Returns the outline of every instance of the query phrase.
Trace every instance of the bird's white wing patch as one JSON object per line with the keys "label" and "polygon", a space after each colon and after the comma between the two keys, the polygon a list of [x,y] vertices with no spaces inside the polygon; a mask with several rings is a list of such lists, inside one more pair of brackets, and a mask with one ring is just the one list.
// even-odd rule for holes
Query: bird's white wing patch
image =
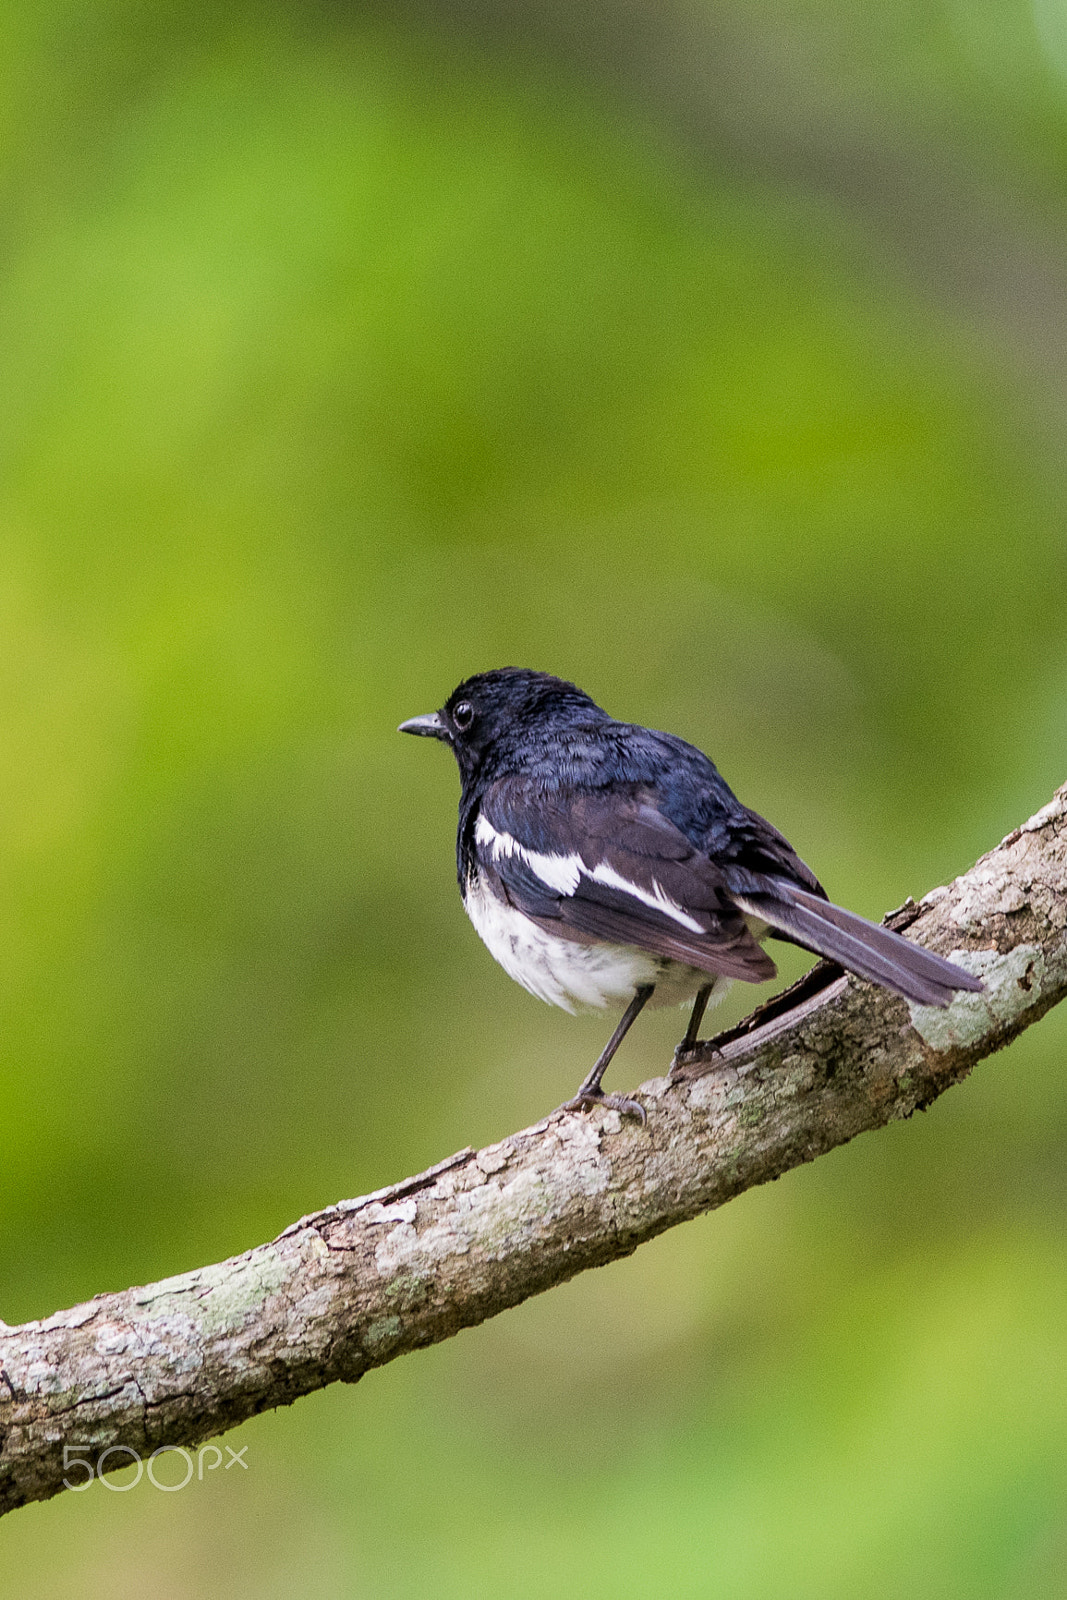
{"label": "bird's white wing patch", "polygon": [[634,884],[606,863],[600,863],[587,874],[592,879],[618,889],[668,917],[690,930],[700,934],[706,933],[706,929],[664,892],[659,884],[653,879],[651,889],[647,889]]}
{"label": "bird's white wing patch", "polygon": [[572,896],[583,876],[619,890],[671,919],[686,929],[699,934],[707,932],[702,924],[690,915],[653,880],[650,889],[636,885],[604,861],[590,869],[577,854],[550,854],[533,851],[522,845],[510,835],[493,827],[482,813],[478,818],[475,829],[476,841],[489,850],[493,859],[513,856],[523,861],[546,886],[563,895]]}
{"label": "bird's white wing patch", "polygon": [[509,834],[495,829],[482,813],[477,820],[475,828],[476,842],[489,849],[493,859],[498,860],[506,856],[513,856],[524,862],[546,886],[563,895],[572,896],[585,869],[579,856],[542,853],[530,850],[522,845]]}

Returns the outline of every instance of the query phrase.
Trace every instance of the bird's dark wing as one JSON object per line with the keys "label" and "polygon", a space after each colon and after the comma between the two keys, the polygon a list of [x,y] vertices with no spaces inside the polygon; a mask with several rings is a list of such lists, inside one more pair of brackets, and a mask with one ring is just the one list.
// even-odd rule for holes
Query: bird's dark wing
{"label": "bird's dark wing", "polygon": [[497,875],[504,893],[521,911],[565,936],[630,944],[711,972],[758,982],[775,975],[774,964],[753,937],[750,921],[914,1002],[945,1007],[958,990],[980,991],[982,983],[970,973],[890,930],[829,902],[821,886],[781,834],[756,814],[739,805],[726,820],[719,840],[714,823],[698,845],[661,810],[662,794],[642,783],[601,789],[545,790],[524,778],[501,778],[485,792],[474,835],[480,866]]}
{"label": "bird's dark wing", "polygon": [[634,946],[715,974],[759,982],[775,975],[775,965],[750,932],[745,913],[732,898],[721,870],[658,809],[651,792],[639,784],[602,789],[545,789],[522,777],[509,777],[492,784],[482,796],[468,844],[475,862],[517,909],[557,934],[584,942],[599,940]]}

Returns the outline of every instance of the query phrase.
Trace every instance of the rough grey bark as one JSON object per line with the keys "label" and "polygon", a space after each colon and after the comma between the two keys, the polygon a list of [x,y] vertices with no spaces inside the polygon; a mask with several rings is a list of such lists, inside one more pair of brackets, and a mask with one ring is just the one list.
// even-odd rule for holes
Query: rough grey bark
{"label": "rough grey bark", "polygon": [[17,1328],[0,1327],[0,1512],[88,1479],[64,1462],[64,1449],[94,1464],[112,1445],[125,1448],[107,1462],[116,1469],[163,1446],[194,1446],[251,1416],[440,1340],[583,1271],[630,1253],[643,1241],[856,1136],[923,1107],[1038,1018],[1067,993],[1067,784],[1051,803],[952,884],[895,914],[911,935],[983,976],[984,994],[961,994],[945,1012],[912,1005],[825,966],[733,1031],[698,1047],[667,1076],[642,1085],[648,1128],[609,1112],[551,1118],[478,1152],[467,1150],[400,1184],[300,1220],[273,1241],[225,1262],[95,1300]]}

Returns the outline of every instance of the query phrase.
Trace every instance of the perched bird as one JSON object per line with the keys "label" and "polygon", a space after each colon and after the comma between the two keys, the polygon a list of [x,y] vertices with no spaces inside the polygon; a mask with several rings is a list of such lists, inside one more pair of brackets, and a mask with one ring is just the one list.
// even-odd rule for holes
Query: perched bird
{"label": "perched bird", "polygon": [[889,930],[830,903],[819,881],[774,827],[739,802],[708,757],[679,737],[613,719],[574,685],[542,672],[507,667],[470,677],[457,687],[441,710],[403,722],[398,731],[437,738],[452,747],[461,776],[456,868],[464,906],[482,940],[507,972],[535,996],[568,1010],[624,1006],[616,1030],[566,1110],[601,1102],[645,1118],[639,1102],[601,1090],[604,1071],[644,1004],[695,1003],[680,1050],[695,1043],[706,1006],[736,979],[761,983],[777,971],[760,942],[765,936],[797,944],[917,1003],[945,1007],[956,991],[983,988],[971,974]]}

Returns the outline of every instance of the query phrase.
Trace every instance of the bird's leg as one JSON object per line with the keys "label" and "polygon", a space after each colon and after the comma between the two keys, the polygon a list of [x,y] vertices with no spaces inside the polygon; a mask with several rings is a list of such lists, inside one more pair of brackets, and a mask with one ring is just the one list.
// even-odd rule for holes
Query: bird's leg
{"label": "bird's leg", "polygon": [[675,1062],[679,1061],[698,1041],[699,1031],[713,987],[711,983],[700,989],[696,995],[686,1032],[675,1051]]}
{"label": "bird's leg", "polygon": [[640,1103],[622,1094],[605,1094],[601,1087],[601,1082],[606,1070],[624,1037],[653,992],[654,985],[640,985],[636,990],[634,996],[608,1042],[572,1100],[559,1107],[560,1111],[580,1111],[594,1104],[606,1105],[623,1113],[630,1113],[638,1116],[643,1125],[646,1120],[646,1113]]}

